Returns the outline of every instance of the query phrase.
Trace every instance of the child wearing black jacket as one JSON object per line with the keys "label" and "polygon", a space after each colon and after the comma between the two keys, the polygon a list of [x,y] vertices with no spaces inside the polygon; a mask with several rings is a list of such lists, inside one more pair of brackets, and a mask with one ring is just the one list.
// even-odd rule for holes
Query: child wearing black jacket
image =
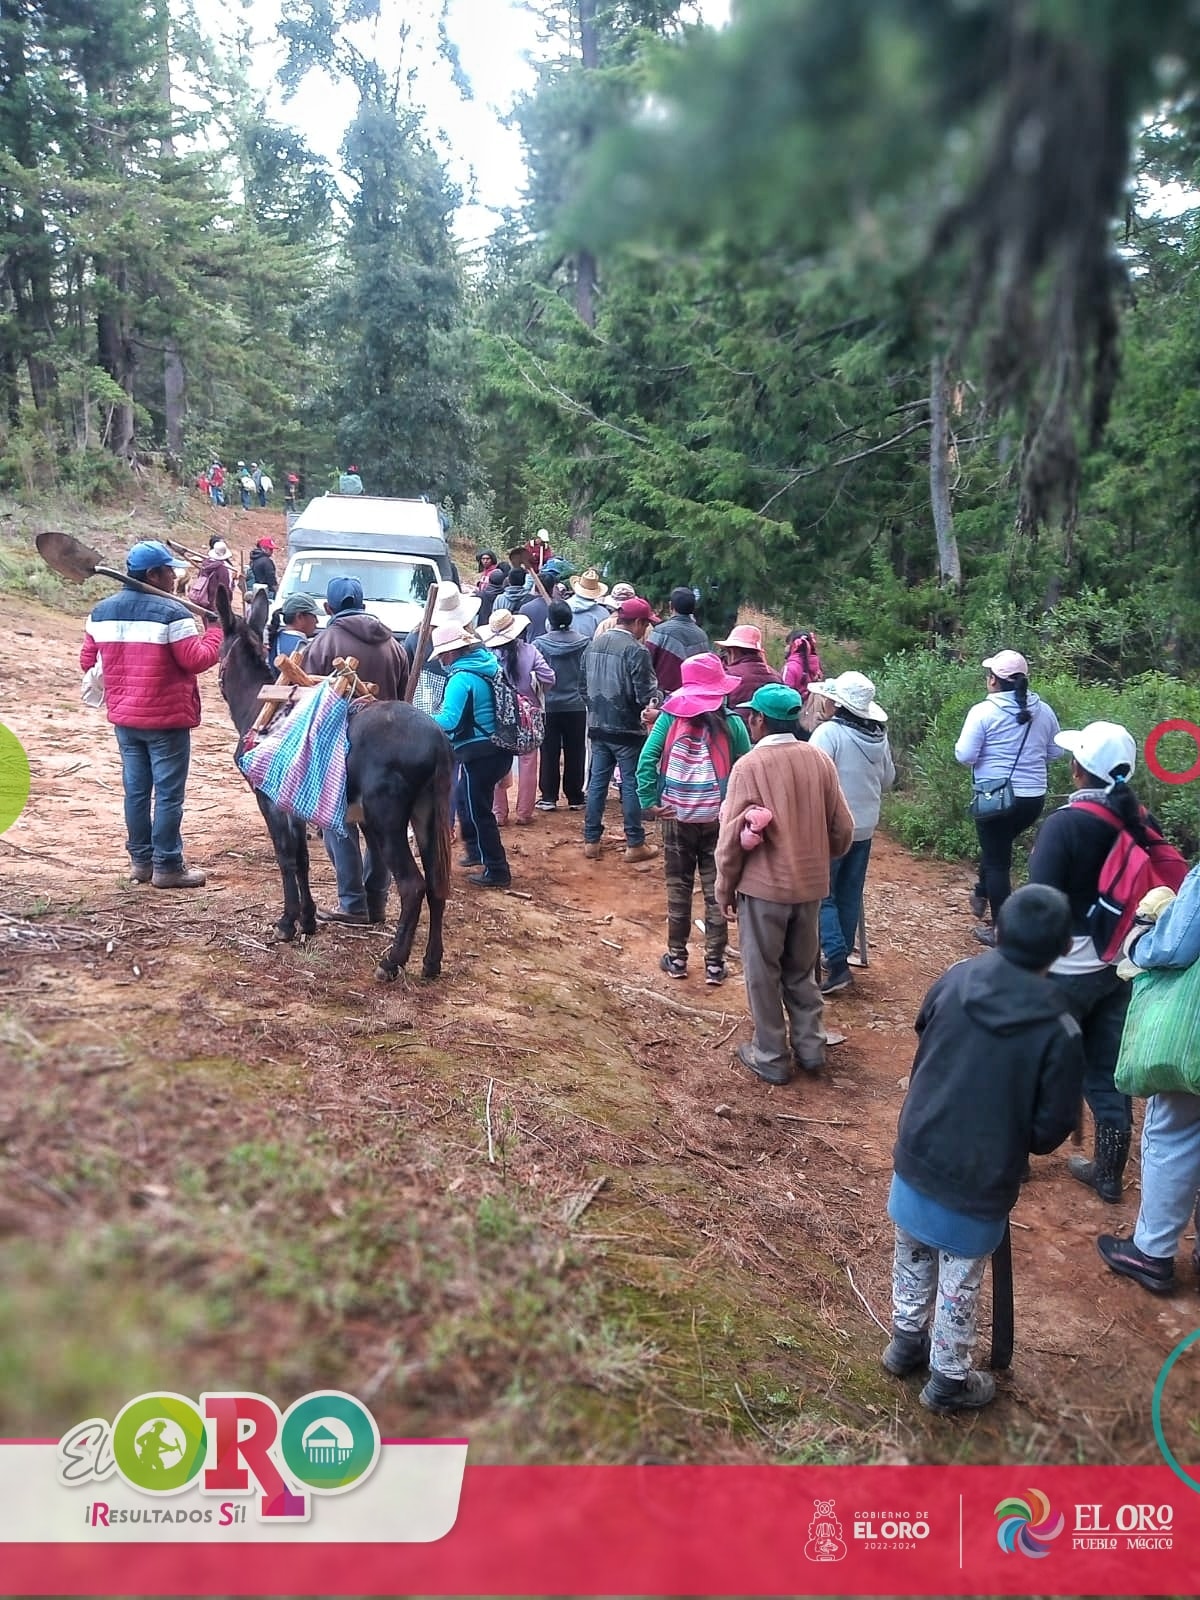
{"label": "child wearing black jacket", "polygon": [[987,1260],[1002,1240],[1030,1153],[1049,1154],[1065,1140],[1074,1126],[1084,1066],[1080,1029],[1046,971],[1071,944],[1071,914],[1067,898],[1054,888],[1030,885],[1006,900],[997,919],[997,948],[980,957],[957,963],[930,987],[915,1023],[919,1042],[899,1123],[888,1212],[895,1225],[892,1339],[882,1357],[886,1370],[901,1377],[929,1365],[931,1377],[919,1396],[927,1408],[943,1415],[984,1406],[995,1397],[994,1379],[971,1368],[978,1296]]}

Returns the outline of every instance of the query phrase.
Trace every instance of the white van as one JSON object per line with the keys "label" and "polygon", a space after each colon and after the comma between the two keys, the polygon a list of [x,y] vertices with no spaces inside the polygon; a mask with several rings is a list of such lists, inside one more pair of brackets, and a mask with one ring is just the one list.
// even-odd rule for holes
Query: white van
{"label": "white van", "polygon": [[443,580],[458,582],[439,509],[429,502],[379,497],[327,494],[313,499],[288,528],[288,556],[275,603],[280,606],[291,593],[305,593],[322,603],[330,580],[339,577],[356,578],[362,585],[366,610],[380,619],[401,639],[419,625],[431,585]]}

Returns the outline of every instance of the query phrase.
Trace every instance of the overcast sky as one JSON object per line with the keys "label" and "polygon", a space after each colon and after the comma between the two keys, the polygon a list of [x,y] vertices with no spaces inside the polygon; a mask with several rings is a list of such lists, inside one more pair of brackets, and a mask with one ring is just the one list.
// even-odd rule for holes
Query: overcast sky
{"label": "overcast sky", "polygon": [[[475,95],[471,101],[462,100],[435,48],[436,0],[383,0],[381,25],[358,33],[362,45],[387,63],[399,58],[398,35],[402,21],[412,29],[404,59],[418,67],[419,79],[416,97],[427,107],[432,128],[441,132],[452,175],[469,199],[458,219],[458,232],[468,243],[484,238],[497,223],[501,209],[519,202],[524,180],[521,140],[502,120],[518,94],[532,85],[534,72],[527,57],[538,52],[537,23],[515,0],[451,0],[447,26]],[[268,92],[270,114],[301,128],[312,148],[337,167],[339,147],[354,108],[354,90],[313,73],[290,102],[285,103],[275,87]],[[276,35],[282,0],[196,0],[203,22],[215,34],[232,32],[233,18],[248,14],[256,41],[256,59],[263,63],[258,82],[270,86],[282,55]],[[703,19],[719,26],[728,19],[730,0],[701,0]]]}

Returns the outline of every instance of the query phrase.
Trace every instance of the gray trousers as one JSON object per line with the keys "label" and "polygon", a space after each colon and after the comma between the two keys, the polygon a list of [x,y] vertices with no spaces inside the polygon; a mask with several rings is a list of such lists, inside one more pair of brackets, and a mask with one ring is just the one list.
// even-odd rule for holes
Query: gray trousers
{"label": "gray trousers", "polygon": [[794,1061],[818,1066],[823,1061],[826,1038],[822,1022],[823,1002],[815,971],[819,953],[819,901],[797,904],[774,902],[739,894],[737,900],[739,943],[748,1003],[755,1029],[751,1048],[758,1066],[776,1075],[790,1072]]}

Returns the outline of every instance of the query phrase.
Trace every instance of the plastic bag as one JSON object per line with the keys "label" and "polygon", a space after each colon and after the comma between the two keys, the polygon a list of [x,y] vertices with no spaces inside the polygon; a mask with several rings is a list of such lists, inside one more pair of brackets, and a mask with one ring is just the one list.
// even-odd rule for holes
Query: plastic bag
{"label": "plastic bag", "polygon": [[103,708],[106,702],[106,691],[103,672],[103,661],[98,658],[94,665],[83,674],[81,681],[80,698],[83,705],[95,709]]}

